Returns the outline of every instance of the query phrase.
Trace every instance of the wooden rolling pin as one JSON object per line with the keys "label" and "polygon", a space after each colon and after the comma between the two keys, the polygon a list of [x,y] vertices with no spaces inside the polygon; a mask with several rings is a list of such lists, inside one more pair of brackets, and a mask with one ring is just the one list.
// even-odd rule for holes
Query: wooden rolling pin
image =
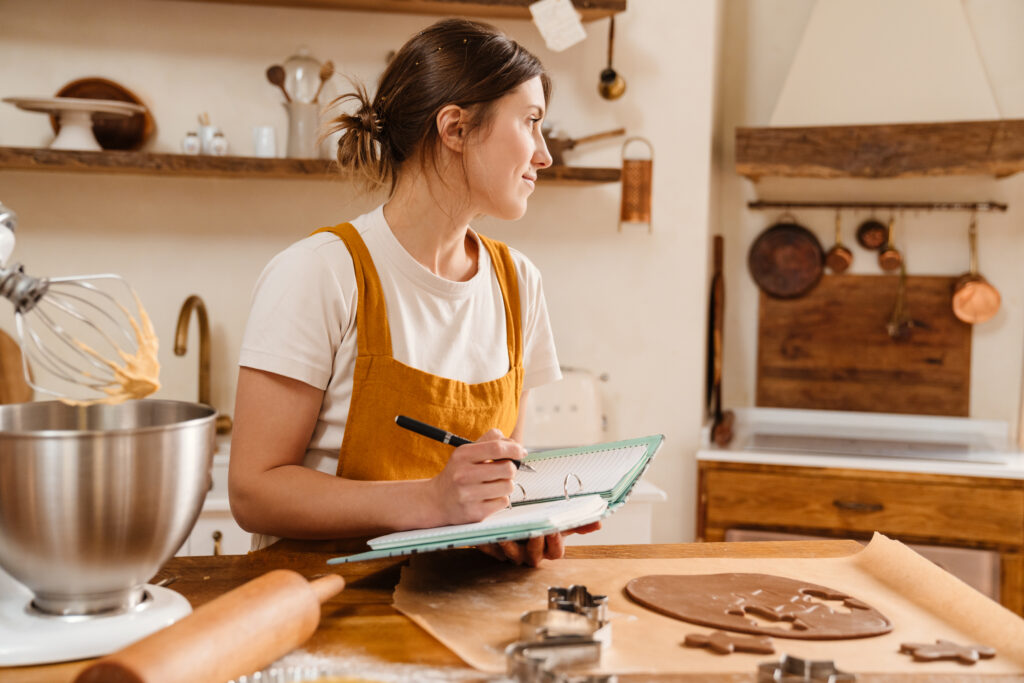
{"label": "wooden rolling pin", "polygon": [[182,620],[92,664],[75,679],[75,683],[220,683],[261,669],[302,644],[315,632],[320,620],[321,604],[344,589],[344,578],[331,574],[309,582],[298,573],[290,570],[273,570],[201,606]]}

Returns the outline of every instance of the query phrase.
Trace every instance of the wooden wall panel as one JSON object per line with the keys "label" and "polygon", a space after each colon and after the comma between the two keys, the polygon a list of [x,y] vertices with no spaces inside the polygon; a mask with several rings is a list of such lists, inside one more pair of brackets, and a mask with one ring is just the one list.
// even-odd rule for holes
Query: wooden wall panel
{"label": "wooden wall panel", "polygon": [[896,302],[899,276],[826,275],[809,295],[793,300],[776,299],[760,294],[756,406],[966,416],[969,410],[971,327],[955,318],[950,307],[954,277],[932,276],[907,276],[906,306],[914,325],[908,340],[896,341],[885,330]]}

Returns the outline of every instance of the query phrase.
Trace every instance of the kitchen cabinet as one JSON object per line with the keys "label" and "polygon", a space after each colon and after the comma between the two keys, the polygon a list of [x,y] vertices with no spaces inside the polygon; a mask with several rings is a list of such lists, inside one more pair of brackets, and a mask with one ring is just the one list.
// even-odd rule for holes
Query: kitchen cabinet
{"label": "kitchen cabinet", "polygon": [[235,521],[230,511],[227,482],[229,457],[224,444],[219,452],[215,455],[211,469],[211,485],[198,518],[188,538],[175,555],[180,556],[233,555],[243,555],[249,552],[251,545],[251,535],[240,527]]}
{"label": "kitchen cabinet", "polygon": [[1023,480],[924,473],[793,466],[702,460],[698,462],[697,540],[704,541],[723,541],[727,531],[735,529],[763,530],[839,538],[867,539],[876,531],[904,542],[996,551],[999,555],[1000,603],[1018,614],[1024,614],[1024,484]]}

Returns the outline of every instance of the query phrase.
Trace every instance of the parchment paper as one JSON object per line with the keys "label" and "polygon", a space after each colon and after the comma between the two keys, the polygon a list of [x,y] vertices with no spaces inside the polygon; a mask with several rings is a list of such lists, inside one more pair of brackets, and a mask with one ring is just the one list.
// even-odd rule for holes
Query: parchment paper
{"label": "parchment paper", "polygon": [[[472,560],[471,555],[434,554],[416,557],[404,570],[393,600],[396,607],[472,666],[484,672],[505,672],[504,648],[518,638],[519,618],[525,611],[545,609],[548,586],[586,585],[592,593],[607,594],[612,622],[612,646],[605,649],[599,671],[610,673],[751,673],[758,662],[779,658],[784,653],[804,658],[834,660],[839,669],[853,673],[937,673],[992,674],[1024,673],[1024,620],[901,544],[877,533],[867,548],[853,555],[839,558],[769,558],[600,559],[548,561],[536,570]],[[661,615],[632,602],[622,590],[630,579],[647,574],[707,574],[725,572],[752,572],[772,574],[819,584],[847,593],[876,607],[895,624],[891,634],[854,640],[814,641],[774,638],[776,655],[733,654],[725,656],[680,645],[687,633],[709,633],[713,630]],[[918,663],[898,651],[903,642],[933,642],[941,637],[962,644],[981,644],[996,648],[997,657],[969,666],[950,661]]]}

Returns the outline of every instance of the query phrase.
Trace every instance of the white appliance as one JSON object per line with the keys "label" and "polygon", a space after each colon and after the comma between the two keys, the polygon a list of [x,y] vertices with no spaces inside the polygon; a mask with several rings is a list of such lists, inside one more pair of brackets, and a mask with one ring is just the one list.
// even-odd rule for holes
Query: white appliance
{"label": "white appliance", "polygon": [[119,612],[77,616],[58,616],[41,613],[32,606],[32,592],[0,569],[0,666],[16,666],[46,664],[101,656],[117,650],[181,619],[192,611],[189,602],[181,595],[167,588],[146,584],[144,598],[137,606]]}
{"label": "white appliance", "polygon": [[[607,422],[600,384],[608,378],[583,369],[562,367],[563,378],[557,382],[533,389],[529,393],[524,420],[524,441],[529,448],[554,448],[598,443],[614,439],[607,434]],[[570,545],[637,544],[651,543],[654,504],[667,500],[666,492],[649,482],[640,479],[636,484],[626,503],[612,515],[602,520],[602,530],[588,534],[566,536],[566,543]]]}

